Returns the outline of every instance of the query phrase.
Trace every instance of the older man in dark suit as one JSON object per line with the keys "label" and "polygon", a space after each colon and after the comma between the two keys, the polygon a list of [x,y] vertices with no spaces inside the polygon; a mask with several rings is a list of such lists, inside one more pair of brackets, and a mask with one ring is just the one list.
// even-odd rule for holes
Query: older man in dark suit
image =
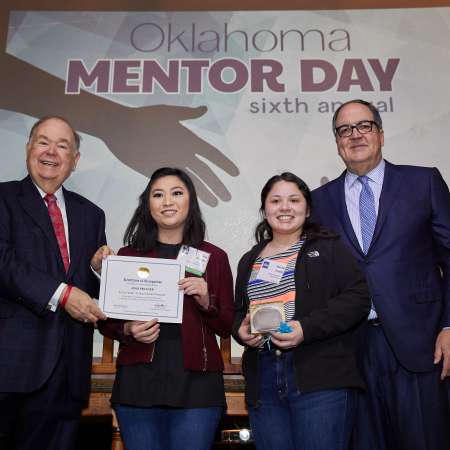
{"label": "older man in dark suit", "polygon": [[80,157],[79,148],[80,138],[67,121],[59,117],[44,117],[33,126],[26,148],[28,175],[24,180],[0,183],[0,447],[22,450],[66,450],[74,448],[77,426],[81,410],[88,398],[92,349],[93,323],[105,317],[92,299],[98,289],[98,282],[90,269],[90,259],[97,249],[105,243],[105,214],[90,201],[61,187],[75,168]]}
{"label": "older man in dark suit", "polygon": [[360,395],[354,443],[354,450],[441,450],[450,448],[449,432],[450,424],[445,379],[450,373],[450,284],[448,276],[450,264],[450,195],[446,184],[436,168],[395,165],[383,160],[381,150],[385,141],[380,114],[371,104],[361,100],[344,103],[334,114],[333,125],[338,151],[347,168],[341,176],[313,192],[314,217],[340,234],[359,262],[366,275],[372,298],[373,307],[358,339],[359,360],[367,383],[367,393]]}

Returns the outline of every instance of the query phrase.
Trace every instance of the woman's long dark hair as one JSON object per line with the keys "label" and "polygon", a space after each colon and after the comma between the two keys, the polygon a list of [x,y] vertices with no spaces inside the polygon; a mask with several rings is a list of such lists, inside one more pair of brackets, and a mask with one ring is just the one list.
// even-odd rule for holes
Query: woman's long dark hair
{"label": "woman's long dark hair", "polygon": [[165,167],[156,170],[152,175],[147,186],[140,196],[138,205],[125,231],[123,240],[125,244],[138,251],[147,252],[154,248],[156,244],[158,235],[158,227],[150,212],[149,203],[150,193],[153,185],[158,179],[168,176],[176,176],[184,183],[189,193],[189,210],[184,227],[183,233],[182,244],[197,246],[204,240],[205,234],[205,224],[203,220],[194,185],[190,177],[182,169]]}
{"label": "woman's long dark hair", "polygon": [[[260,214],[262,218],[261,222],[256,226],[255,233],[255,238],[258,243],[262,242],[264,240],[273,240],[273,232],[265,216],[265,202],[268,195],[275,183],[282,181],[295,183],[305,198],[309,211],[312,209],[312,199],[310,190],[305,182],[293,173],[289,172],[283,172],[282,174],[271,177],[266,183],[262,189],[261,194],[261,199]],[[307,217],[303,226],[303,232],[306,233],[310,231],[316,232],[320,227]]]}

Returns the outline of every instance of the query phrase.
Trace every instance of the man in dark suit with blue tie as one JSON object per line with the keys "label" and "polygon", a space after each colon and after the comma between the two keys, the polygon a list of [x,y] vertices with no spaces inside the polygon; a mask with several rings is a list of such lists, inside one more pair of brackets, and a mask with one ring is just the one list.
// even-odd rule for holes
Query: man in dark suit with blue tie
{"label": "man in dark suit with blue tie", "polygon": [[338,151],[347,168],[340,177],[315,190],[313,194],[313,212],[315,219],[339,233],[359,262],[366,275],[372,298],[373,307],[368,318],[356,335],[359,360],[367,385],[367,391],[359,396],[359,405],[354,435],[354,450],[442,450],[450,448],[450,418],[445,379],[450,375],[450,289],[449,271],[450,261],[450,195],[446,184],[436,168],[395,165],[383,160],[381,149],[385,141],[380,114],[372,104],[361,100],[344,103],[333,116],[333,125]]}
{"label": "man in dark suit with blue tie", "polygon": [[105,221],[103,211],[81,196],[61,186],[75,168],[79,158],[79,136],[65,119],[58,117],[47,117],[40,120],[33,126],[26,148],[28,175],[24,180],[0,183],[0,448],[23,450],[66,450],[74,448],[78,421],[89,394],[93,330],[93,323],[105,317],[92,299],[98,289],[98,283],[90,268],[91,257],[99,247],[105,243]]}

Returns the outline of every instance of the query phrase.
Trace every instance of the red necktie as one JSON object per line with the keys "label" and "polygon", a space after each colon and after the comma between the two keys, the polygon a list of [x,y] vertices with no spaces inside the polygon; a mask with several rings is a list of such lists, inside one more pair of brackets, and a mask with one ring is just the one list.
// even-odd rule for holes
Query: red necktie
{"label": "red necktie", "polygon": [[44,198],[48,206],[48,210],[51,221],[53,226],[66,272],[68,271],[69,265],[69,257],[67,243],[65,233],[64,224],[61,211],[57,204],[55,195],[51,194],[46,194]]}

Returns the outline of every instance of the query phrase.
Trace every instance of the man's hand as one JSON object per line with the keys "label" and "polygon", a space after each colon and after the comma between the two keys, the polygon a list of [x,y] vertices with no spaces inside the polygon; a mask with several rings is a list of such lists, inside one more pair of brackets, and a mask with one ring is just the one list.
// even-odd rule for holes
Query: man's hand
{"label": "man's hand", "polygon": [[156,318],[146,322],[140,321],[127,321],[124,325],[124,335],[130,335],[137,341],[147,344],[154,342],[159,336],[160,330],[160,326]]}
{"label": "man's hand", "polygon": [[303,330],[301,326],[299,321],[290,321],[286,323],[292,328],[292,331],[288,333],[271,332],[272,339],[271,340],[275,345],[282,349],[286,349],[293,348],[299,345],[304,339]]}
{"label": "man's hand", "polygon": [[111,248],[106,245],[102,245],[96,252],[93,256],[90,263],[91,267],[100,275],[101,273],[102,263],[105,258],[110,255],[115,255],[115,253]]}
{"label": "man's hand", "polygon": [[239,327],[238,332],[239,337],[243,343],[247,346],[254,347],[260,347],[263,343],[263,337],[259,334],[255,335],[250,333],[250,317],[248,313]]}
{"label": "man's hand", "polygon": [[[94,324],[99,320],[106,320],[106,316],[100,309],[91,297],[83,291],[73,286],[70,294],[64,306],[65,311],[73,318],[80,321],[88,323],[89,322]],[[64,290],[62,295],[64,295]]]}
{"label": "man's hand", "polygon": [[441,331],[437,337],[435,347],[434,360],[434,364],[438,364],[443,358],[443,365],[441,373],[441,380],[443,380],[450,375],[450,329],[446,329]]}

